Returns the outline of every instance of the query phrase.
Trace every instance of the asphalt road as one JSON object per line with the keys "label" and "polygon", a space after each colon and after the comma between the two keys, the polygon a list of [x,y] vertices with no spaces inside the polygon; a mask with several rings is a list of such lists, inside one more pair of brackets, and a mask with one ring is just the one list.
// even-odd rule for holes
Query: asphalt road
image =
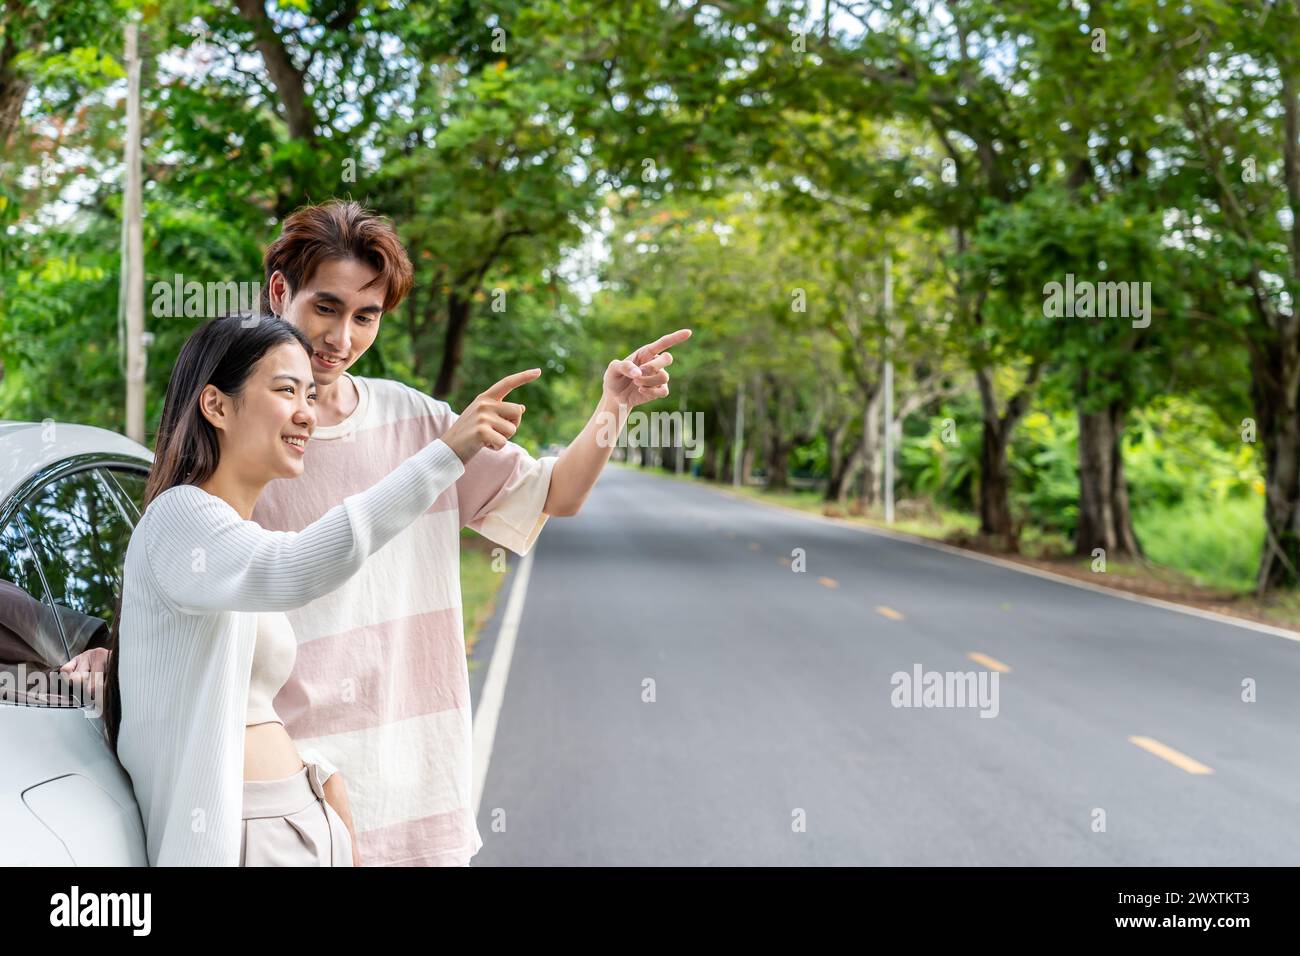
{"label": "asphalt road", "polygon": [[[484,845],[472,865],[1296,865],[1300,858],[1300,643],[1047,580],[980,561],[740,500],[696,484],[609,467],[578,516],[551,520],[537,543],[478,818]],[[995,718],[991,706],[896,707],[895,672],[912,673],[933,671],[992,675],[999,666]],[[476,653],[475,708],[502,615],[503,599]],[[806,554],[806,571],[792,570],[794,548]],[[1255,681],[1256,701],[1242,700],[1245,679]]]}

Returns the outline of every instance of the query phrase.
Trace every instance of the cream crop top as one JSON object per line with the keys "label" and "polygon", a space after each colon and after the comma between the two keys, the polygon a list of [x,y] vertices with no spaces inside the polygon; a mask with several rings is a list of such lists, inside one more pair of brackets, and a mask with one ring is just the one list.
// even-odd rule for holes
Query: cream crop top
{"label": "cream crop top", "polygon": [[257,616],[257,632],[251,672],[246,721],[246,726],[269,722],[284,723],[273,708],[274,698],[288,680],[296,658],[296,640],[292,626],[284,612],[259,612]]}

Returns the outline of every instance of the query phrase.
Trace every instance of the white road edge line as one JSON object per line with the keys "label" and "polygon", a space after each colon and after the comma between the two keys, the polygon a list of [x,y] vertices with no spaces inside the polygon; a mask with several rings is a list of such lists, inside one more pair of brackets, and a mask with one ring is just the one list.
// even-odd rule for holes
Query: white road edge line
{"label": "white road edge line", "polygon": [[779,510],[800,517],[852,530],[884,537],[943,552],[1121,599],[1177,612],[1211,621],[1282,638],[1294,642],[1300,642],[1300,632],[1133,593],[1105,587],[1004,559],[969,551],[925,538],[852,523],[822,515],[811,514],[794,508],[754,498],[722,488],[713,488],[704,483],[692,484],[736,500]]}
{"label": "white road edge line", "polygon": [[477,821],[498,721],[504,700],[504,695],[536,547],[535,545],[523,558],[517,569],[494,648],[478,707],[474,711],[472,721],[473,795],[472,800],[474,817]]}

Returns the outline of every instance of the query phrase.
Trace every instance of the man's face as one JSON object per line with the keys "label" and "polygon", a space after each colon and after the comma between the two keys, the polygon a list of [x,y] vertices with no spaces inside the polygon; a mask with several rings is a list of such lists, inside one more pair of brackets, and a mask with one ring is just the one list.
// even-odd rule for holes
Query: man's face
{"label": "man's face", "polygon": [[365,287],[377,277],[377,271],[364,263],[351,258],[329,260],[322,263],[292,296],[283,275],[277,271],[270,279],[270,299],[273,310],[304,333],[313,346],[312,369],[315,380],[319,386],[330,386],[370,347],[378,331],[386,289],[380,284]]}

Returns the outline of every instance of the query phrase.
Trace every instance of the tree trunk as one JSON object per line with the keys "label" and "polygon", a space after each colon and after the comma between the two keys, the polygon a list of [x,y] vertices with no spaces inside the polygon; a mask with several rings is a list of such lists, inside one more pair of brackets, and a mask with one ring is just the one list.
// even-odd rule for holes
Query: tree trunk
{"label": "tree trunk", "polygon": [[766,441],[767,487],[772,490],[786,490],[789,486],[789,463],[793,450],[810,442],[820,429],[826,405],[818,404],[809,418],[801,413],[794,388],[790,383],[768,378],[772,403],[771,413],[766,423]]}
{"label": "tree trunk", "polygon": [[13,73],[5,66],[0,66],[0,147],[7,149],[11,139],[20,122],[22,105],[30,86],[29,82]]}
{"label": "tree trunk", "polygon": [[984,416],[980,457],[979,510],[980,514],[980,534],[1000,548],[1011,551],[1018,551],[1018,543],[1009,501],[1010,482],[1007,455],[1010,433],[999,416],[991,416]]}
{"label": "tree trunk", "polygon": [[1141,550],[1133,531],[1123,467],[1121,442],[1124,424],[1124,413],[1118,402],[1096,411],[1079,410],[1078,468],[1080,484],[1079,514],[1075,550],[1078,555],[1090,557],[1097,548],[1104,549],[1106,558],[1141,556]]}
{"label": "tree trunk", "polygon": [[[712,481],[716,476],[717,445],[715,441],[710,440],[703,443],[703,454],[700,460],[699,477]],[[692,464],[692,460],[687,458],[687,467],[688,473]]]}
{"label": "tree trunk", "polygon": [[769,437],[766,458],[767,481],[766,486],[769,490],[782,491],[788,489],[788,472],[791,443],[780,435],[777,428],[772,428]]}
{"label": "tree trunk", "polygon": [[846,457],[843,467],[843,475],[834,502],[841,506],[846,506],[856,485],[858,475],[862,468],[864,459],[861,444],[857,443]]}
{"label": "tree trunk", "polygon": [[735,439],[735,422],[726,414],[726,400],[720,396],[709,419],[717,422],[717,427],[708,431],[712,437],[704,443],[704,453],[699,475],[707,480],[716,481],[722,480],[722,472],[727,471],[729,480],[729,471]]}
{"label": "tree trunk", "polygon": [[843,498],[845,483],[853,457],[844,450],[843,443],[848,431],[850,423],[847,419],[834,427],[828,427],[823,430],[826,439],[828,454],[828,479],[823,501],[828,502],[838,502]]}
{"label": "tree trunk", "polygon": [[434,391],[433,396],[445,400],[453,389],[456,371],[461,363],[466,330],[470,319],[472,302],[468,297],[462,297],[454,288],[448,295],[448,324],[445,336],[441,365]]}
{"label": "tree trunk", "polygon": [[19,30],[13,8],[8,1],[0,9],[0,24],[6,27],[0,40],[0,148],[7,149],[14,134],[21,122],[21,109],[30,88],[30,79],[14,69],[14,60],[23,49],[31,51],[38,49],[44,35],[44,28],[39,19],[33,24],[21,44],[18,38]]}
{"label": "tree trunk", "polygon": [[863,513],[875,506],[880,501],[883,457],[883,443],[879,441],[883,394],[879,383],[868,395],[863,414],[863,431],[858,451],[858,457],[862,470],[860,503]]}
{"label": "tree trunk", "polygon": [[1007,455],[1010,439],[1016,425],[1028,407],[1032,390],[1039,373],[1035,365],[1027,377],[1025,386],[1008,402],[1005,412],[999,410],[991,373],[988,368],[980,367],[975,369],[982,410],[982,439],[980,457],[979,495],[980,535],[996,547],[1014,552],[1018,550],[1018,539],[1009,500],[1010,485]]}
{"label": "tree trunk", "polygon": [[1278,347],[1252,351],[1252,395],[1259,441],[1263,447],[1266,492],[1264,505],[1266,534],[1258,572],[1257,583],[1260,594],[1274,588],[1290,588],[1300,583],[1300,500],[1300,399],[1294,384],[1300,376],[1300,353],[1278,342]]}
{"label": "tree trunk", "polygon": [[788,478],[789,458],[793,443],[787,432],[790,420],[787,404],[788,388],[774,381],[769,384],[772,402],[771,411],[765,436],[764,457],[766,476],[766,486],[768,490],[783,491],[788,488]]}
{"label": "tree trunk", "polygon": [[255,37],[252,47],[259,52],[280,100],[279,106],[291,138],[311,143],[316,141],[316,116],[306,90],[306,74],[296,66],[265,10],[264,0],[237,0],[237,6],[244,19],[251,24]]}

